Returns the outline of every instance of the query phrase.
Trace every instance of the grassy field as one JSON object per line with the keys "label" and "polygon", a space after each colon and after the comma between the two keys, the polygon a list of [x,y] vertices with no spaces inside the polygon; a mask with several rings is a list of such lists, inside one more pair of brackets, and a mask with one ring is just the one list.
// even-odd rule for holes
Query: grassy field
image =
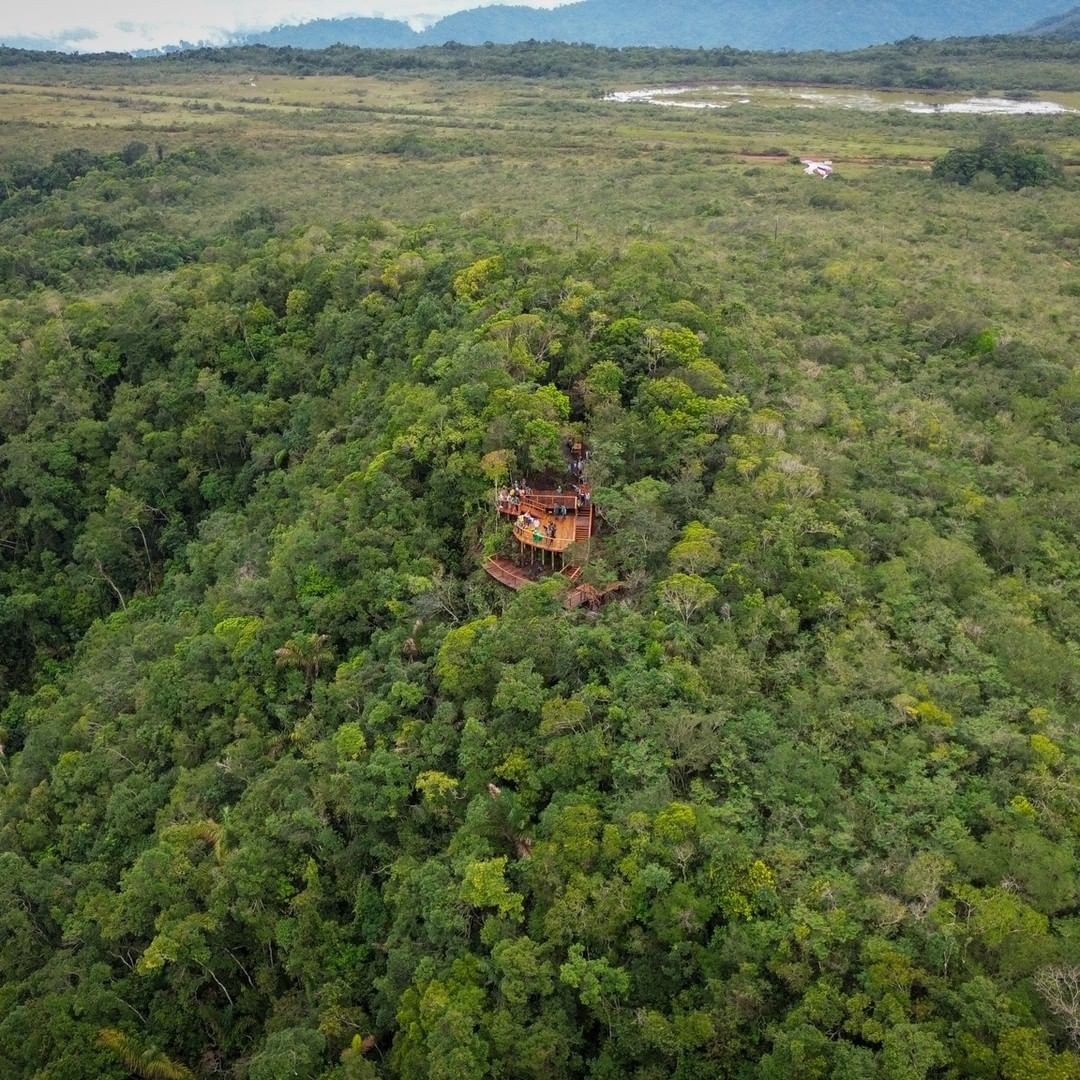
{"label": "grassy field", "polygon": [[[185,72],[142,86],[85,77],[46,83],[0,81],[0,151],[6,159],[77,145],[113,150],[133,138],[160,140],[167,148],[198,140],[237,148],[251,157],[254,168],[277,165],[279,152],[298,149],[303,158],[290,157],[288,170],[309,195],[308,210],[336,212],[335,195],[320,184],[359,169],[381,173],[402,160],[418,173],[458,173],[462,165],[492,159],[508,164],[527,162],[535,167],[516,175],[515,192],[526,206],[535,204],[546,171],[554,167],[616,177],[631,163],[678,166],[680,171],[710,170],[749,155],[779,156],[826,153],[838,160],[872,158],[883,164],[927,161],[996,122],[1046,143],[1067,160],[1080,160],[1080,115],[989,118],[954,115],[921,115],[793,105],[779,95],[756,94],[752,103],[709,112],[603,102],[578,83],[516,79],[473,81],[446,76],[425,79],[216,73],[193,75]],[[1080,95],[1058,92],[1053,99],[1075,107]],[[961,95],[931,95],[930,100],[951,100]],[[406,192],[400,210],[410,211]],[[278,194],[276,182],[266,194]]]}
{"label": "grassy field", "polygon": [[[237,68],[192,70],[162,65],[127,68],[107,65],[0,69],[0,164],[81,146],[100,153],[140,140],[165,155],[196,145],[224,155],[227,166],[178,187],[152,189],[144,196],[163,227],[179,236],[214,236],[247,210],[269,211],[280,228],[341,223],[368,216],[408,225],[438,219],[460,220],[563,246],[653,238],[687,243],[707,265],[727,266],[729,237],[760,237],[763,242],[824,249],[834,273],[853,275],[885,263],[890,274],[956,274],[999,321],[1037,311],[1042,325],[1076,334],[1071,298],[1077,252],[1076,195],[1065,188],[996,196],[949,188],[930,180],[929,163],[953,146],[973,144],[992,126],[1043,144],[1067,162],[1080,162],[1080,114],[992,117],[948,114],[924,115],[792,103],[789,94],[751,86],[750,103],[703,111],[602,101],[600,84],[574,78],[467,77],[444,71],[398,75],[295,75]],[[830,156],[837,164],[837,175],[825,184],[804,176],[792,158]],[[619,89],[662,85],[643,72],[628,72]],[[1075,107],[1077,92],[1057,90],[1047,96]],[[1016,291],[1016,280],[1038,282],[1038,288]],[[731,75],[717,68],[710,77],[726,84]]]}

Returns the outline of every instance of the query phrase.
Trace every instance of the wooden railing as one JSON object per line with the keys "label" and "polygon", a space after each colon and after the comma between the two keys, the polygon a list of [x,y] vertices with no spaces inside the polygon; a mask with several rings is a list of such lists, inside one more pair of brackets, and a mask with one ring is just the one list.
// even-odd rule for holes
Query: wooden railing
{"label": "wooden railing", "polygon": [[563,552],[575,542],[572,537],[549,537],[543,533],[542,527],[514,524],[513,530],[515,537],[521,542],[536,548],[556,552]]}
{"label": "wooden railing", "polygon": [[531,502],[541,509],[550,510],[562,505],[570,510],[575,509],[578,497],[574,494],[540,493],[532,493],[523,497],[523,501]]}
{"label": "wooden railing", "polygon": [[501,559],[491,558],[485,564],[485,569],[490,575],[502,584],[512,589],[520,589],[523,585],[528,583],[528,579],[512,565]]}
{"label": "wooden railing", "polygon": [[515,515],[523,511],[531,511],[549,513],[559,507],[565,508],[568,516],[576,511],[578,502],[578,497],[574,495],[534,494],[522,496],[516,504],[512,503],[508,500],[496,502],[498,509],[501,513]]}

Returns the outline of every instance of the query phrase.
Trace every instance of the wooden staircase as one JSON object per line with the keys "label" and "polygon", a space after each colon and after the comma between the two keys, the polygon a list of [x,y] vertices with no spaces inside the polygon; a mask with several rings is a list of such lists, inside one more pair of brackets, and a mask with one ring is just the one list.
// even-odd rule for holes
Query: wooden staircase
{"label": "wooden staircase", "polygon": [[580,543],[590,539],[593,531],[593,505],[590,503],[586,512],[578,512],[575,519],[575,533],[574,537],[575,543]]}

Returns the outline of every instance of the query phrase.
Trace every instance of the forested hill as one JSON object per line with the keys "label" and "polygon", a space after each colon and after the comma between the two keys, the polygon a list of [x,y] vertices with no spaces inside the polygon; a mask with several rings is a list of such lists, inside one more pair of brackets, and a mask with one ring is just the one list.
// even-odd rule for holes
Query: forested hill
{"label": "forested hill", "polygon": [[929,38],[994,34],[1018,30],[1037,19],[1060,13],[1060,0],[1037,0],[989,5],[973,0],[920,0],[866,4],[860,0],[726,0],[722,3],[700,0],[585,0],[550,10],[498,6],[469,10],[443,19],[425,32],[424,40],[434,43],[450,40],[473,43],[555,39],[618,46],[633,45],[728,46],[755,49],[847,49],[914,36]]}
{"label": "forested hill", "polygon": [[[464,10],[438,20],[423,31],[416,31],[403,21],[385,18],[320,19],[257,31],[222,35],[217,39],[222,46],[264,45],[317,49],[339,44],[370,48],[409,48],[453,42],[469,44],[556,41],[611,46],[668,46],[770,50],[845,50],[914,37],[929,39],[1022,32],[1035,23],[1061,15],[1061,0],[1015,0],[991,5],[973,0],[888,0],[873,4],[857,0],[626,0],[580,0],[551,10],[518,5],[496,5]],[[88,30],[68,39],[0,38],[6,45],[34,49],[93,49],[93,36]],[[186,43],[168,49],[196,47]]]}
{"label": "forested hill", "polygon": [[229,41],[229,45],[246,45],[257,44],[279,47],[287,46],[308,49],[321,49],[338,43],[373,48],[411,48],[423,43],[421,37],[405,22],[382,18],[316,19],[299,25],[284,25],[268,30],[237,35]]}
{"label": "forested hill", "polygon": [[1046,36],[1069,40],[1075,40],[1080,39],[1080,7],[1076,7],[1065,13],[1058,16],[1045,19],[1030,28],[1027,32],[1039,36]]}
{"label": "forested hill", "polygon": [[441,19],[425,31],[416,33],[403,23],[374,19],[324,20],[236,38],[235,44],[257,43],[314,47],[339,43],[379,47],[447,43],[508,43],[532,40],[554,40],[612,46],[639,45],[701,47],[728,46],[745,49],[849,49],[916,36],[926,38],[985,35],[1018,31],[1038,20],[1060,13],[1060,0],[1030,0],[990,5],[972,0],[921,0],[867,4],[859,0],[742,0],[717,3],[710,0],[585,0],[549,10],[503,4],[468,10]]}

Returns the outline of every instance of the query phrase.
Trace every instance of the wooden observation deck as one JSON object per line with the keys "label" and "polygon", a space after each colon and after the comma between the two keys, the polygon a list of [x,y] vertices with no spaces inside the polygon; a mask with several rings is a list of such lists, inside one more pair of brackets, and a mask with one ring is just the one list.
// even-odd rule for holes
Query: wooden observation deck
{"label": "wooden observation deck", "polygon": [[535,580],[536,575],[523,565],[527,554],[530,569],[537,563],[537,554],[541,566],[559,572],[574,586],[567,595],[565,603],[570,608],[597,603],[600,595],[590,586],[577,584],[582,572],[582,567],[566,562],[565,553],[575,545],[587,544],[595,532],[595,513],[588,486],[580,483],[571,494],[558,489],[534,489],[527,487],[499,494],[496,501],[498,514],[514,519],[513,534],[519,546],[521,563],[497,557],[487,560],[484,567],[489,575],[507,587],[518,590]]}
{"label": "wooden observation deck", "polygon": [[583,568],[566,562],[566,552],[575,546],[588,545],[594,534],[596,519],[590,488],[584,477],[589,455],[583,443],[566,440],[568,471],[573,479],[568,492],[563,486],[536,488],[523,484],[499,491],[496,498],[498,514],[513,519],[513,535],[519,546],[519,562],[497,557],[486,560],[485,569],[489,575],[507,587],[517,590],[537,579],[537,554],[541,568],[549,568],[565,576],[573,586],[566,596],[566,607],[573,608],[586,604],[595,607],[612,587],[599,591],[590,585],[579,583]]}
{"label": "wooden observation deck", "polygon": [[586,488],[583,496],[552,491],[534,491],[529,489],[527,494],[498,500],[498,511],[502,515],[514,518],[513,532],[523,552],[527,549],[541,553],[541,559],[546,561],[546,553],[552,553],[552,565],[555,566],[555,555],[560,556],[574,544],[587,542],[593,535],[595,518],[591,500]]}

